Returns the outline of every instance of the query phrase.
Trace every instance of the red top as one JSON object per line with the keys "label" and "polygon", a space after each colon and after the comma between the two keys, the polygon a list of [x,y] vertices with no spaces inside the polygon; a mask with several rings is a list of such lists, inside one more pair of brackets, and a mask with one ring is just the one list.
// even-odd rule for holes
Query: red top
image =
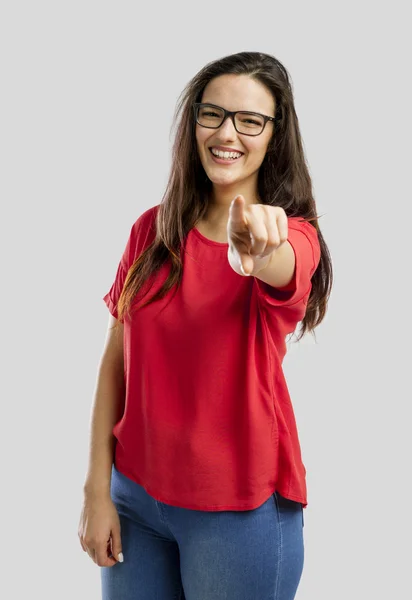
{"label": "red top", "polygon": [[[142,486],[156,500],[178,507],[208,511],[249,510],[259,507],[276,491],[285,497],[307,506],[306,471],[302,460],[294,413],[282,368],[286,347],[285,338],[303,318],[311,286],[311,278],[321,257],[316,228],[294,217],[288,219],[288,237],[296,256],[295,274],[286,291],[280,291],[254,277],[240,276],[230,267],[227,256],[228,244],[209,240],[194,227],[186,236],[183,256],[183,280],[174,297],[172,288],[163,299],[138,310],[123,320],[126,393],[124,413],[112,430],[116,438],[115,465],[118,470]],[[154,239],[157,205],[144,212],[133,225],[111,289],[103,298],[113,316],[118,317],[116,306],[128,269],[143,250]],[[170,269],[166,264],[156,275],[153,286],[145,301],[162,286]]]}

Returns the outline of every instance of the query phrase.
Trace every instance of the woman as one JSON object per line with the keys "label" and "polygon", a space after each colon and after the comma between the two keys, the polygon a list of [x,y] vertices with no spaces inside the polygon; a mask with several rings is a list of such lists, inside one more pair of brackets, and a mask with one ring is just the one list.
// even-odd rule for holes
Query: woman
{"label": "woman", "polygon": [[300,338],[323,321],[332,283],[331,260],[319,227],[287,70],[273,57],[262,53],[244,52],[208,64],[188,83],[177,109],[180,118],[174,144],[170,179],[162,202],[144,212],[133,225],[111,289],[103,298],[111,313],[107,340],[100,367],[92,417],[90,457],[79,531],[82,548],[101,568],[103,600],[174,599],[199,600],[294,599],[304,566],[303,510],[307,505],[306,482],[294,414],[282,368],[287,338],[301,321]]}

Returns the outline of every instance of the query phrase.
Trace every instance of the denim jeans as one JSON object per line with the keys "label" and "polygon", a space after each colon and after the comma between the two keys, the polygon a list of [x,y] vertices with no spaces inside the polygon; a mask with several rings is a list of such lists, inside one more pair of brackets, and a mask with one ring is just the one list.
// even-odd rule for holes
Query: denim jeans
{"label": "denim jeans", "polygon": [[111,497],[119,513],[124,561],[111,567],[101,567],[102,600],[293,600],[302,574],[304,560],[303,513],[302,504],[285,498],[275,492],[257,509],[245,511],[222,511],[218,512],[194,510],[171,506],[156,500],[147,493],[143,487],[122,474],[112,465]]}

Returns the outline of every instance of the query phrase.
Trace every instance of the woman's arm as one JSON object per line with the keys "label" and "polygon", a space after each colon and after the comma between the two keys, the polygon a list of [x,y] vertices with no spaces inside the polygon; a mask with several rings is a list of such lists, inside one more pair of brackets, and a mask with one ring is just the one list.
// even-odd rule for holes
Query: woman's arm
{"label": "woman's arm", "polygon": [[114,451],[115,439],[112,433],[113,427],[120,418],[124,409],[125,388],[124,377],[123,332],[123,324],[119,322],[117,328],[113,329],[116,319],[110,314],[105,346],[99,366],[93,403],[91,412],[90,429],[89,464],[83,491],[87,495],[110,495],[111,471],[114,458]]}

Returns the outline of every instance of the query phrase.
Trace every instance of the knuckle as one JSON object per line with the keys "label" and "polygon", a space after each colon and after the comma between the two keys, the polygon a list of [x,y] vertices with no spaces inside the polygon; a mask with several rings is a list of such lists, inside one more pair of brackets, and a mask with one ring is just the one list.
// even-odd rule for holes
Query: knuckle
{"label": "knuckle", "polygon": [[263,235],[256,235],[255,238],[255,242],[258,243],[263,243],[267,242],[267,237]]}
{"label": "knuckle", "polygon": [[96,557],[96,564],[99,566],[111,566],[112,564],[112,562],[110,558],[102,554]]}

